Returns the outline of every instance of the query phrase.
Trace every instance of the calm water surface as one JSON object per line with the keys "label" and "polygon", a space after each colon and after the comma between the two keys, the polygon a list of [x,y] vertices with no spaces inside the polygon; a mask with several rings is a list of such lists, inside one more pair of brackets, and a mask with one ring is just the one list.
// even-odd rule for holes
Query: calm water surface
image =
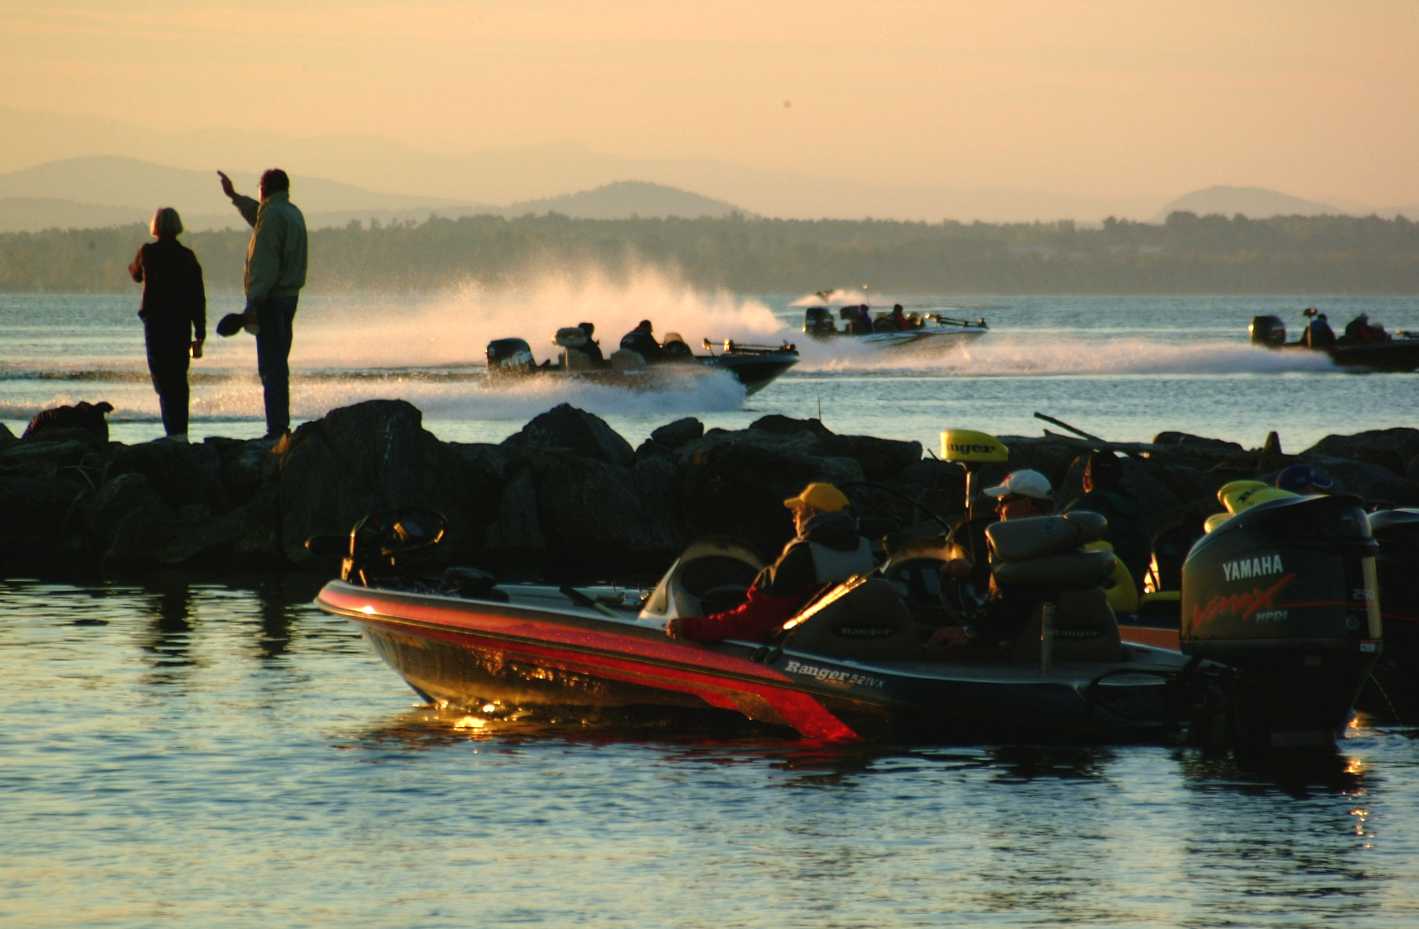
{"label": "calm water surface", "polygon": [[960,925],[1233,926],[1419,926],[1419,748],[1411,731],[1357,728],[1337,754],[1254,772],[1177,748],[824,747],[750,729],[727,731],[682,724],[491,720],[425,709],[347,624],[308,605],[317,582],[289,578],[203,584],[174,579],[88,588],[18,580],[0,581],[0,661],[7,670],[0,708],[0,926],[701,926],[880,927]]}
{"label": "calm water surface", "polygon": [[[1356,728],[1338,754],[1254,772],[1176,748],[822,747],[755,730],[708,730],[681,721],[502,720],[438,713],[425,708],[346,623],[309,606],[318,580],[155,579],[80,587],[0,578],[0,720],[0,927],[371,926],[877,927],[932,926],[1419,926],[1419,748],[1411,730]],[[1419,299],[1322,297],[904,298],[908,305],[988,318],[994,331],[970,348],[912,358],[805,345],[799,368],[751,399],[730,379],[715,379],[670,396],[581,388],[485,389],[478,367],[488,338],[524,334],[540,355],[556,326],[593,319],[606,346],[644,315],[688,338],[799,339],[797,296],[700,294],[651,274],[623,284],[549,279],[514,288],[405,299],[303,297],[293,355],[297,422],[365,397],[405,398],[423,410],[426,427],[446,441],[502,441],[538,413],[566,400],[599,414],[634,444],[679,415],[737,429],[768,413],[821,417],[835,431],[917,440],[934,450],[943,427],[1038,436],[1037,410],[1112,439],[1140,441],[1171,428],[1258,445],[1273,428],[1293,452],[1328,434],[1414,424],[1419,375],[1349,375],[1314,357],[1285,357],[1246,345],[1246,321],[1264,311],[1296,324],[1301,306],[1320,304],[1337,323],[1364,308],[1391,328],[1419,329]],[[110,296],[0,296],[0,420],[17,433],[37,410],[64,401],[110,399],[114,439],[141,443],[162,432],[143,360],[135,293]],[[213,340],[193,373],[193,436],[257,437],[264,429],[251,339]],[[214,295],[209,319],[239,307]]]}

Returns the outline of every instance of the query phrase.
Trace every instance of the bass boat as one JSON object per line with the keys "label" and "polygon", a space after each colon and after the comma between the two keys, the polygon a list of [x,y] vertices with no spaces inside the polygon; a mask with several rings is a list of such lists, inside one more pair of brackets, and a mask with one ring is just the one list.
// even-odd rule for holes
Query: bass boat
{"label": "bass boat", "polygon": [[730,374],[743,385],[747,394],[755,394],[798,362],[796,345],[786,342],[775,346],[744,344],[731,339],[720,343],[703,340],[704,354],[696,356],[678,333],[667,333],[662,344],[663,358],[651,363],[639,353],[622,348],[599,362],[586,352],[587,337],[579,327],[565,327],[554,334],[555,357],[537,362],[528,343],[522,338],[500,338],[489,343],[486,352],[489,381],[498,386],[525,382],[528,378],[563,377],[611,386],[642,390],[663,390],[694,381],[697,377],[719,371]]}
{"label": "bass boat", "polygon": [[1358,371],[1407,372],[1419,369],[1419,335],[1402,330],[1390,334],[1377,329],[1373,338],[1358,339],[1342,335],[1331,344],[1323,346],[1312,346],[1305,340],[1288,341],[1285,325],[1279,317],[1271,315],[1253,317],[1249,327],[1249,341],[1254,344],[1281,351],[1314,352],[1325,354],[1337,365]]}
{"label": "bass boat", "polygon": [[[1099,586],[1113,566],[1113,554],[1078,549],[1104,530],[1096,513],[998,522],[986,532],[998,589],[1032,603],[1023,628],[981,633],[962,645],[941,645],[943,628],[980,622],[989,610],[941,570],[951,553],[944,540],[894,551],[878,570],[829,586],[790,619],[773,642],[729,641],[706,645],[666,637],[668,620],[734,607],[762,565],[749,551],[713,540],[692,545],[651,590],[502,583],[474,569],[415,570],[413,551],[434,546],[444,531],[438,514],[413,511],[368,517],[350,532],[340,579],[327,583],[316,598],[319,608],[354,620],[383,659],[425,700],[461,707],[652,708],[727,712],[815,739],[1125,742],[1193,740],[1245,749],[1332,744],[1348,724],[1357,687],[1377,653],[1377,630],[1366,614],[1373,602],[1349,599],[1324,611],[1227,593],[1227,560],[1204,552],[1191,573],[1220,591],[1209,595],[1206,630],[1191,653],[1123,641]],[[1334,582],[1366,588],[1374,578],[1341,555],[1312,562]],[[1256,541],[1289,552],[1285,536]]]}
{"label": "bass boat", "polygon": [[842,306],[837,311],[838,321],[829,306],[813,306],[805,308],[802,331],[818,341],[860,344],[884,348],[911,346],[915,348],[949,347],[985,334],[990,330],[984,317],[971,320],[951,317],[937,312],[896,314],[880,312],[874,316],[868,305]]}

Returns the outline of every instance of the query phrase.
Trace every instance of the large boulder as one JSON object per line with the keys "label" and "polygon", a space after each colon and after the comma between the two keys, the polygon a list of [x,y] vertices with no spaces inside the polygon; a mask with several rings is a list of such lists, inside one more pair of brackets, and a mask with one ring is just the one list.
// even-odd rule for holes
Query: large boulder
{"label": "large boulder", "polygon": [[782,501],[799,493],[808,482],[823,481],[835,484],[851,496],[853,485],[865,481],[862,465],[854,459],[824,456],[816,453],[817,438],[810,433],[751,430],[736,434],[713,429],[702,438],[683,447],[676,455],[678,482],[676,497],[688,537],[727,536],[739,538],[766,555],[773,553],[792,535],[792,520]]}
{"label": "large boulder", "polygon": [[363,516],[404,507],[428,508],[449,518],[449,533],[467,539],[470,535],[470,513],[481,489],[467,485],[459,454],[422,428],[420,411],[403,400],[375,400],[333,410],[322,419],[302,424],[289,439],[289,446],[279,453],[279,539],[286,561],[298,565],[310,559],[304,542],[313,535],[345,534]]}
{"label": "large boulder", "polygon": [[522,430],[505,440],[504,446],[521,449],[560,449],[582,457],[624,467],[632,466],[636,454],[631,445],[597,416],[563,403],[535,417]]}
{"label": "large boulder", "polygon": [[119,474],[107,481],[87,503],[86,510],[90,537],[104,564],[110,566],[127,567],[154,563],[156,550],[166,543],[177,522],[176,514],[145,475],[135,472]]}
{"label": "large boulder", "polygon": [[1419,428],[1397,427],[1388,429],[1366,431],[1350,435],[1328,435],[1303,453],[1303,457],[1321,456],[1362,462],[1386,468],[1400,476],[1404,476],[1410,463],[1419,457]]}
{"label": "large boulder", "polygon": [[222,463],[217,447],[208,444],[196,445],[160,440],[130,446],[119,443],[112,444],[109,471],[111,477],[132,473],[143,475],[167,505],[174,509],[193,504],[203,504],[215,510],[226,510],[230,505],[222,481]]}

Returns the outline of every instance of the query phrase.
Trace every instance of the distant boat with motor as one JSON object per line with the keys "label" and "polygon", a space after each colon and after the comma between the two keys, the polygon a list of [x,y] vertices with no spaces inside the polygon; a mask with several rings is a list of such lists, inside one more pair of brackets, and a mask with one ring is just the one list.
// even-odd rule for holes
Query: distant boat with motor
{"label": "distant boat with motor", "polygon": [[[1249,325],[1249,339],[1251,343],[1275,350],[1325,353],[1336,365],[1359,370],[1389,372],[1407,372],[1419,369],[1419,335],[1402,330],[1390,334],[1381,326],[1369,325],[1367,315],[1363,314],[1349,324],[1341,335],[1313,341],[1306,332],[1296,341],[1287,341],[1286,327],[1280,317],[1273,315],[1254,316]],[[1306,316],[1313,318],[1318,315],[1313,309],[1307,309]]]}
{"label": "distant boat with motor", "polygon": [[926,312],[906,311],[899,303],[889,310],[874,311],[867,303],[840,306],[835,313],[828,305],[809,306],[804,309],[802,332],[819,341],[839,341],[881,347],[949,347],[985,334],[990,330],[985,318],[967,319],[951,317],[935,311]]}
{"label": "distant boat with motor", "polygon": [[486,353],[489,381],[496,385],[517,384],[531,378],[561,377],[636,390],[663,390],[685,385],[685,381],[716,372],[729,373],[743,385],[748,395],[758,392],[800,360],[796,346],[786,341],[778,345],[745,344],[728,338],[719,344],[704,338],[705,354],[695,355],[679,333],[668,332],[661,344],[661,358],[650,362],[643,354],[622,347],[601,361],[587,351],[589,339],[584,329],[574,326],[558,329],[552,339],[556,354],[538,364],[527,341],[521,338],[501,338],[488,343]]}
{"label": "distant boat with motor", "polygon": [[[422,511],[367,516],[348,535],[341,577],[326,584],[315,601],[325,611],[348,617],[416,692],[441,706],[724,711],[821,740],[1170,741],[1185,738],[1242,749],[1331,745],[1351,719],[1356,692],[1378,655],[1372,538],[1344,501],[1299,500],[1277,519],[1251,519],[1189,556],[1184,576],[1186,602],[1199,604],[1199,622],[1186,627],[1180,651],[1122,641],[1100,585],[1113,569],[1114,554],[1078,547],[1103,533],[1098,513],[1047,516],[994,523],[985,533],[1000,588],[1034,603],[1031,622],[1005,642],[992,636],[955,648],[932,646],[933,633],[973,617],[971,594],[955,586],[942,568],[951,553],[944,537],[903,544],[872,572],[829,585],[785,623],[773,642],[731,640],[709,645],[667,638],[667,621],[734,607],[762,565],[752,552],[713,540],[690,546],[647,595],[628,588],[505,584],[480,571],[455,567],[420,573],[418,560],[444,537],[441,515]],[[968,496],[972,493],[972,463],[998,460],[1005,449],[992,436],[958,431],[943,433],[943,456],[966,467]],[[1244,577],[1228,566],[1243,558],[1290,571],[1273,578],[1263,568]],[[1284,578],[1302,598],[1253,590],[1264,573],[1268,591]],[[1315,538],[1302,538],[1293,529],[1303,521]]]}

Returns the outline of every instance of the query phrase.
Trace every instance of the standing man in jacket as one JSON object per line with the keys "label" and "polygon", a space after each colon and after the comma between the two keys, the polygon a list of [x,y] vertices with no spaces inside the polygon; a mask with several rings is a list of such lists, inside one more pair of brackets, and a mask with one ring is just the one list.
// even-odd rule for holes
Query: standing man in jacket
{"label": "standing man in jacket", "polygon": [[289,178],[283,170],[274,168],[263,172],[259,184],[259,201],[237,193],[228,175],[218,170],[222,189],[253,229],[247,248],[244,273],[245,309],[236,327],[219,326],[219,334],[231,335],[243,324],[255,324],[259,372],[263,386],[267,439],[278,439],[289,432],[289,355],[292,342],[292,328],[300,290],[305,283],[307,266],[307,232],[303,214],[289,199]]}

